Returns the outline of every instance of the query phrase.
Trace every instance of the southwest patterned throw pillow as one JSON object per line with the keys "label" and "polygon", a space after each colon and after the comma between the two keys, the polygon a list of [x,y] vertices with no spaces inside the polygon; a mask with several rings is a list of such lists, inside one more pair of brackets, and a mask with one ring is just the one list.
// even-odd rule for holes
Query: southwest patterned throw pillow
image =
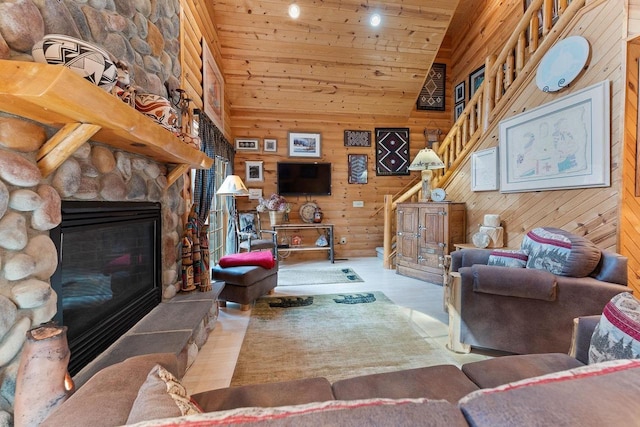
{"label": "southwest patterned throw pillow", "polygon": [[592,336],[589,351],[589,364],[618,359],[640,359],[640,301],[634,298],[632,294],[625,292],[613,297],[605,307],[599,322]]}
{"label": "southwest patterned throw pillow", "polygon": [[173,374],[160,365],[155,365],[149,373],[145,382],[141,387],[131,409],[127,422],[127,424],[132,424],[137,422],[162,418],[197,414],[202,412],[195,402],[192,400],[186,389]]}
{"label": "southwest patterned throw pillow", "polygon": [[540,227],[529,231],[524,238],[521,245],[521,249],[528,252],[527,268],[539,269],[548,271],[555,275],[575,277],[586,277],[597,267],[601,256],[601,251],[594,243],[585,238],[560,229],[548,227]]}
{"label": "southwest patterned throw pillow", "polygon": [[487,265],[493,265],[497,266],[522,268],[526,267],[527,262],[528,258],[528,252],[520,250],[516,250],[496,249],[491,252],[488,260]]}

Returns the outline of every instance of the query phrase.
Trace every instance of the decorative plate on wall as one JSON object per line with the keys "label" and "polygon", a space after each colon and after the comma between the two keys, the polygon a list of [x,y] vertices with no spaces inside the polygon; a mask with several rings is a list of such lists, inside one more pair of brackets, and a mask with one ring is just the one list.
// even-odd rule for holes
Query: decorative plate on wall
{"label": "decorative plate on wall", "polygon": [[553,92],[558,91],[567,86],[581,73],[588,59],[590,51],[589,43],[584,37],[578,36],[572,36],[564,39],[555,44],[544,56],[538,67],[536,75],[536,83],[539,89],[545,92]]}

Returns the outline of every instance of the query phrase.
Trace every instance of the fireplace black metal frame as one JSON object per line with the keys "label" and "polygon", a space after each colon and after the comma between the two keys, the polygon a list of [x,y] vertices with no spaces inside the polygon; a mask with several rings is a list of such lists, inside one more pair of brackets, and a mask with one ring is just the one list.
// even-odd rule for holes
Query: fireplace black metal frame
{"label": "fireplace black metal frame", "polygon": [[153,288],[138,295],[131,301],[122,305],[119,311],[101,320],[79,337],[68,340],[72,358],[69,363],[69,373],[74,375],[123,335],[156,306],[161,302],[161,283],[162,273],[161,250],[162,229],[161,216],[161,204],[153,202],[117,202],[95,201],[62,201],[62,223],[51,231],[50,235],[58,251],[58,267],[51,279],[51,286],[58,294],[57,312],[54,320],[59,324],[64,325],[61,290],[62,286],[62,246],[65,232],[71,232],[97,225],[116,224],[120,222],[145,222],[152,221],[154,232]]}

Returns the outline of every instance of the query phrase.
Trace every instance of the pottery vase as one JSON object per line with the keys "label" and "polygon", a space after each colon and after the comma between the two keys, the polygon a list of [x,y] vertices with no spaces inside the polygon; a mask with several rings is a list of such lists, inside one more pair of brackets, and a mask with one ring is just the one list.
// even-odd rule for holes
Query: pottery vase
{"label": "pottery vase", "polygon": [[107,52],[92,44],[69,36],[56,34],[47,34],[32,47],[32,56],[36,62],[54,65],[62,65],[106,91],[111,91],[116,82],[117,72],[116,66],[110,58]]}
{"label": "pottery vase", "polygon": [[176,130],[177,119],[178,117],[176,110],[171,105],[169,100],[161,96],[149,93],[135,93],[135,108],[142,113],[151,118],[159,124],[172,132]]}

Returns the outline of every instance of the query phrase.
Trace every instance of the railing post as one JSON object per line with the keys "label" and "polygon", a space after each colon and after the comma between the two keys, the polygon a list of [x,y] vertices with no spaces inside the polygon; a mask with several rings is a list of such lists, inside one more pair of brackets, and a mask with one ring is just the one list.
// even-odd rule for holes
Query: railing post
{"label": "railing post", "polygon": [[516,61],[515,78],[517,78],[524,67],[526,58],[525,59],[526,45],[526,36],[524,31],[520,33],[516,49]]}
{"label": "railing post", "polygon": [[483,99],[482,116],[481,118],[482,122],[482,131],[485,132],[489,126],[489,118],[494,106],[494,97],[496,85],[495,77],[489,73],[496,59],[496,55],[491,55],[486,58],[485,65],[485,74]]}
{"label": "railing post", "polygon": [[553,25],[553,0],[544,0],[543,4],[542,15],[543,27],[542,32],[544,38],[548,34],[551,29]]}
{"label": "railing post", "polygon": [[390,256],[391,258],[392,236],[392,229],[391,224],[393,212],[392,203],[392,195],[384,195],[384,222],[383,245],[383,267],[386,269],[391,269],[391,263]]}

